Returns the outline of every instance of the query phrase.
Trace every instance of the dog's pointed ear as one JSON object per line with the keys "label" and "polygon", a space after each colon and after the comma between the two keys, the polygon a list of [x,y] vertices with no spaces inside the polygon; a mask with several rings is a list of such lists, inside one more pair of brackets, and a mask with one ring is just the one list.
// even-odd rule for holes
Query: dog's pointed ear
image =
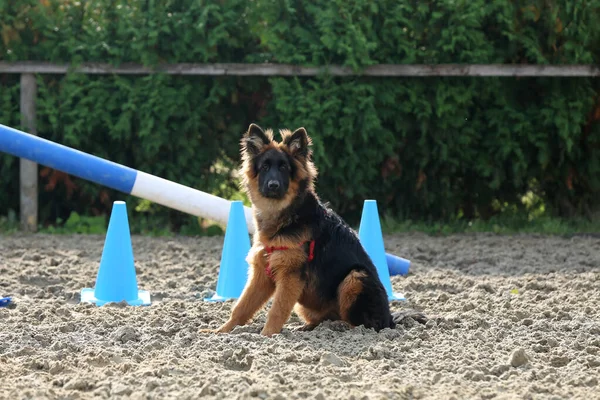
{"label": "dog's pointed ear", "polygon": [[308,135],[306,130],[304,127],[300,127],[285,139],[285,143],[293,156],[306,158],[309,153],[309,146],[313,143]]}
{"label": "dog's pointed ear", "polygon": [[271,140],[260,126],[252,123],[244,135],[242,141],[242,152],[248,153],[253,156],[259,154],[263,148],[271,142]]}

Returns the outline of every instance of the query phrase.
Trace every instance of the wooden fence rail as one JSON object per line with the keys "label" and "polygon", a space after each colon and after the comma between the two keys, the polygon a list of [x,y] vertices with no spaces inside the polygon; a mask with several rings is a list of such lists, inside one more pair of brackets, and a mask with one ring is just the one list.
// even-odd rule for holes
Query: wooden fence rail
{"label": "wooden fence rail", "polygon": [[[398,65],[385,64],[370,66],[358,72],[343,66],[308,67],[286,64],[238,64],[234,63],[212,64],[168,64],[149,67],[137,64],[125,64],[118,66],[102,63],[86,63],[75,66],[42,62],[0,62],[0,74],[21,74],[21,95],[20,106],[23,129],[32,134],[37,134],[36,125],[36,102],[37,90],[35,74],[63,74],[72,73],[95,74],[142,75],[157,73],[173,75],[236,76],[316,76],[322,74],[337,76],[402,77],[584,77],[600,77],[600,67],[593,65],[546,65],[508,64],[444,64],[430,65],[426,64]],[[21,159],[20,164],[20,226],[23,231],[37,232],[38,220],[38,169],[36,163]]]}
{"label": "wooden fence rail", "polygon": [[238,64],[234,63],[214,64],[168,64],[149,67],[137,64],[125,64],[118,66],[101,63],[87,63],[76,66],[41,62],[0,62],[0,73],[20,74],[24,73],[41,74],[65,74],[69,72],[75,72],[87,74],[99,74],[142,75],[154,73],[165,73],[171,75],[238,76],[314,76],[324,73],[336,76],[408,77],[441,76],[512,77],[595,77],[600,76],[600,67],[593,65],[568,65],[484,64],[471,65],[455,64],[445,64],[431,65],[427,64],[399,65],[384,64],[369,66],[362,71],[356,72],[349,68],[334,65],[326,67],[306,67],[288,64]]}

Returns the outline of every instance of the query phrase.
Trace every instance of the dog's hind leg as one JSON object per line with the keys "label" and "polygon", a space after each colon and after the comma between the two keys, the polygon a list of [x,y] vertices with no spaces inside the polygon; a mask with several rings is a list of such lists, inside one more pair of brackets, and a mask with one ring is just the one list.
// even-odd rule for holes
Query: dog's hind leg
{"label": "dog's hind leg", "polygon": [[366,277],[365,273],[361,271],[351,271],[338,287],[339,311],[342,320],[354,327],[356,323],[351,316],[351,312],[360,294],[363,292],[364,288],[362,278]]}
{"label": "dog's hind leg", "polygon": [[382,285],[377,276],[373,276],[369,272],[360,270],[353,270],[346,277],[339,286],[338,293],[340,312],[343,320],[354,327],[362,325],[366,328],[373,329],[377,332],[385,328],[394,328],[395,324],[389,309],[389,301]]}

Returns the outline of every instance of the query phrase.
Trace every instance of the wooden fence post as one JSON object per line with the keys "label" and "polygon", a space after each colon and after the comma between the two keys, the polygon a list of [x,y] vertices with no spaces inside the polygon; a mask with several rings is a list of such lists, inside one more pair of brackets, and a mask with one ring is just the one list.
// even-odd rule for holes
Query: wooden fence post
{"label": "wooden fence post", "polygon": [[[38,164],[34,162],[24,159],[20,159],[20,216],[21,230],[29,232],[36,232],[38,223]],[[21,123],[24,131],[37,136],[36,121],[36,107],[37,87],[35,75],[31,73],[22,73],[20,79],[20,101]]]}

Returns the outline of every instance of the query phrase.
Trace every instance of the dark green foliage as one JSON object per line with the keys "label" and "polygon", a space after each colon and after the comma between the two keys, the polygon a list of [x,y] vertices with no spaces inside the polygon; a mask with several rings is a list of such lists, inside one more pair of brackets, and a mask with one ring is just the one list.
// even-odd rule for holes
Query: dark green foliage
{"label": "dark green foliage", "polygon": [[[488,218],[510,206],[523,207],[521,197],[532,191],[554,215],[589,215],[600,206],[600,147],[598,83],[590,78],[365,78],[359,77],[269,78],[68,75],[39,77],[38,130],[42,137],[181,183],[231,198],[237,184],[231,172],[239,160],[238,140],[250,121],[269,127],[307,128],[315,143],[315,160],[320,173],[317,188],[321,196],[345,216],[355,221],[366,198],[375,198],[388,214],[414,219],[449,220],[459,216]],[[600,0],[461,1],[279,0],[132,1],[0,0],[0,60],[18,61],[138,63],[225,62],[268,62],[314,65],[341,64],[357,70],[379,63],[513,63],[558,64],[598,63],[600,54]],[[89,182],[49,173],[40,167],[41,220],[67,219],[73,209],[81,215],[104,214],[117,194]],[[0,154],[0,215],[18,209],[18,161]],[[18,76],[0,75],[0,123],[19,127]],[[156,222],[168,216],[173,229],[179,230],[190,218],[164,209],[148,218]]]}
{"label": "dark green foliage", "polygon": [[[401,216],[415,218],[450,219],[459,215],[488,218],[507,204],[521,204],[521,197],[530,190],[546,201],[553,211],[562,214],[591,214],[590,208],[600,205],[600,133],[596,121],[589,119],[597,107],[598,85],[593,79],[425,78],[331,78],[327,76],[309,79],[271,78],[277,120],[293,126],[304,125],[317,137],[316,161],[322,172],[318,187],[340,212],[358,214],[364,198],[377,198],[384,209]],[[422,1],[325,1],[307,2],[290,0],[277,2],[258,1],[252,15],[263,22],[253,25],[273,62],[313,65],[340,64],[357,69],[373,64],[448,63],[519,63],[552,64],[598,63],[600,1]]]}
{"label": "dark green foliage", "polygon": [[[40,76],[37,109],[39,135],[65,145],[183,184],[228,197],[238,188],[230,176],[239,154],[237,143],[246,126],[255,118],[254,92],[264,92],[265,80],[245,80],[233,78],[182,77],[158,75],[146,76],[89,76],[72,74],[65,76]],[[119,63],[128,62],[150,64],[158,62],[241,62],[256,40],[248,33],[243,17],[245,2],[151,1],[118,1],[98,0],[85,2],[28,0],[19,3],[0,1],[0,13],[4,39],[0,44],[1,58],[12,61],[32,60],[79,63],[85,61]],[[72,209],[82,214],[105,213],[118,194],[92,183],[60,175],[45,175],[48,171],[40,166],[40,219],[45,222],[66,221]],[[13,157],[1,156],[3,174],[0,180],[1,193],[0,213],[18,209],[18,162]],[[18,126],[18,103],[18,75],[3,78],[1,123]],[[164,210],[149,217],[155,220],[167,214],[174,230],[191,219],[177,212]]]}

